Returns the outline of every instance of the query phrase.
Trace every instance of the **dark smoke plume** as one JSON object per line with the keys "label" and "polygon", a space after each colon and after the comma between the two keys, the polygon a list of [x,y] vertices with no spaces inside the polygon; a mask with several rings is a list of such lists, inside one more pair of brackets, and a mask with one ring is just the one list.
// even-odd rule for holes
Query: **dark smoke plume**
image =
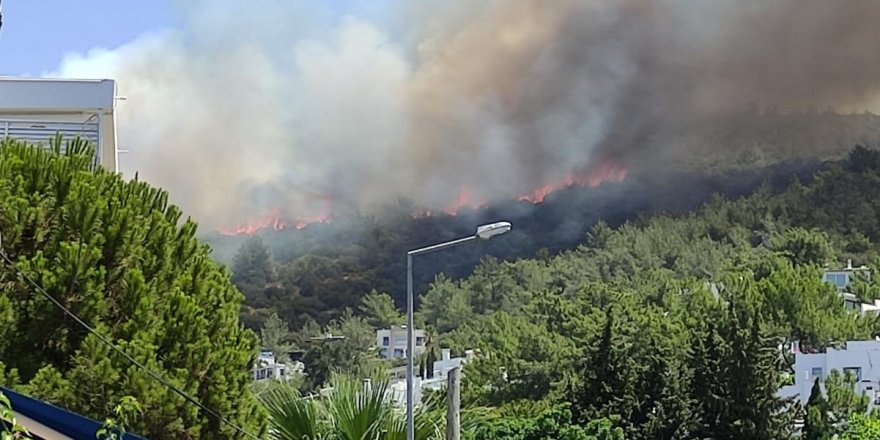
{"label": "dark smoke plume", "polygon": [[181,28],[148,35],[122,47],[66,57],[56,76],[113,76],[128,99],[119,105],[120,144],[132,152],[122,160],[126,172],[138,171],[147,179],[170,190],[173,199],[208,226],[235,223],[274,207],[293,219],[349,209],[368,212],[403,195],[421,206],[443,208],[466,188],[473,200],[494,200],[512,197],[608,159],[637,168],[664,154],[697,119],[712,113],[753,103],[787,109],[833,106],[842,110],[877,109],[880,84],[880,2],[873,0],[824,1],[646,0],[533,0],[352,2],[350,14],[342,17],[319,1],[180,1]]}

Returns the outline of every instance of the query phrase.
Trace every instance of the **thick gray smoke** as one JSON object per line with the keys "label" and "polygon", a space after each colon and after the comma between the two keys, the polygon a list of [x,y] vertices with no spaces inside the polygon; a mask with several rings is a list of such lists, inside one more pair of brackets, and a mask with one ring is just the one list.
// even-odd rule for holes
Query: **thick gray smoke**
{"label": "thick gray smoke", "polygon": [[236,223],[274,208],[291,218],[313,216],[327,210],[370,209],[404,195],[427,207],[446,207],[466,187],[472,201],[515,196],[607,159],[630,164],[668,146],[672,135],[703,114],[752,102],[788,108],[810,106],[860,110],[874,107],[880,90],[880,1],[775,0],[771,2],[726,0],[553,0],[457,0],[352,2],[344,14],[319,6],[333,2],[199,0],[180,3],[180,28],[150,34],[122,47],[66,57],[55,76],[116,78],[124,100],[119,105],[119,144],[130,151],[121,158],[123,168],[169,190],[173,199],[208,227]]}

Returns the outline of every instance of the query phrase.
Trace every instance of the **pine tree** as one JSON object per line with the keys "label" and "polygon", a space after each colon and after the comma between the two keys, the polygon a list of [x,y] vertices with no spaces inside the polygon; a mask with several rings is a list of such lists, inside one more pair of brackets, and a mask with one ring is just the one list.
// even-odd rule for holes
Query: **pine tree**
{"label": "pine tree", "polygon": [[63,150],[59,139],[51,150],[4,139],[0,145],[0,219],[4,251],[16,267],[0,266],[0,357],[8,369],[18,369],[22,392],[97,419],[112,416],[113,405],[129,394],[143,406],[143,414],[132,423],[129,430],[150,438],[240,439],[244,436],[180,397],[85,330],[37,292],[19,273],[24,274],[122,349],[215,412],[259,436],[265,424],[263,413],[248,388],[257,346],[256,335],[240,326],[238,316],[242,296],[229,280],[228,274],[212,260],[208,247],[196,240],[196,223],[181,219],[181,210],[168,203],[168,194],[139,181],[124,181],[120,175],[92,167],[92,150],[80,142],[70,142]]}
{"label": "pine tree", "polygon": [[730,411],[729,438],[745,438],[763,440],[785,438],[790,430],[787,426],[789,411],[784,402],[776,396],[781,381],[776,366],[776,347],[761,325],[760,315],[750,311],[745,307],[736,307],[732,301],[730,305],[728,324],[728,339],[731,349],[727,359],[729,363]]}
{"label": "pine tree", "polygon": [[805,414],[803,431],[802,435],[804,440],[827,440],[832,438],[833,431],[828,413],[829,412],[828,403],[822,392],[819,378],[816,378],[813,385],[809,399],[805,408]]}
{"label": "pine tree", "polygon": [[253,235],[244,242],[234,256],[232,266],[232,280],[245,294],[251,303],[262,304],[263,291],[273,278],[273,272],[270,252],[265,242],[257,235]]}
{"label": "pine tree", "polygon": [[727,383],[719,378],[725,378],[727,373],[724,367],[723,358],[726,354],[724,350],[723,342],[719,337],[714,323],[710,320],[704,335],[695,337],[690,356],[690,362],[693,374],[690,386],[690,392],[695,402],[695,422],[698,426],[695,438],[722,438],[721,432],[723,427],[727,426],[729,419],[729,403]]}
{"label": "pine tree", "polygon": [[289,355],[296,347],[290,342],[292,338],[292,334],[289,329],[288,324],[274,313],[265,321],[263,328],[260,331],[262,347],[272,351],[274,356],[278,362],[285,363],[289,361]]}
{"label": "pine tree", "polygon": [[625,382],[622,377],[623,366],[614,345],[614,315],[613,308],[609,306],[606,310],[606,317],[602,332],[596,348],[585,360],[581,372],[581,383],[572,397],[572,411],[574,419],[580,423],[586,423],[592,419],[601,417],[609,408],[613,415],[622,394],[625,390]]}

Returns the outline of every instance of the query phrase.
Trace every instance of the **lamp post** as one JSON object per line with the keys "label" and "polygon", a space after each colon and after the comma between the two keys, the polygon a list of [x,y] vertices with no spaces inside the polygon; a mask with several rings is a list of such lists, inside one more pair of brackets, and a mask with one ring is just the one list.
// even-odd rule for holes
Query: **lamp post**
{"label": "lamp post", "polygon": [[510,231],[512,227],[510,222],[498,222],[490,224],[479,226],[473,235],[413,250],[407,252],[407,362],[406,377],[407,381],[406,394],[407,440],[414,440],[415,429],[414,420],[414,329],[412,257],[448,248],[477,239],[482,239],[486,240]]}

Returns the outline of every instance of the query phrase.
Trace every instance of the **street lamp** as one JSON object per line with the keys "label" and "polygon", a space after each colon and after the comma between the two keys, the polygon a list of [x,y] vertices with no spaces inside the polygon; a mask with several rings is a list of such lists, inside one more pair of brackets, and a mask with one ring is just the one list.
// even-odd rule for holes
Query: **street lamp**
{"label": "street lamp", "polygon": [[486,240],[505,233],[511,230],[512,226],[510,222],[498,222],[477,227],[473,235],[413,250],[407,252],[407,362],[406,377],[407,381],[406,394],[407,440],[414,440],[415,427],[414,422],[414,331],[412,257],[452,247],[467,242],[478,239]]}

